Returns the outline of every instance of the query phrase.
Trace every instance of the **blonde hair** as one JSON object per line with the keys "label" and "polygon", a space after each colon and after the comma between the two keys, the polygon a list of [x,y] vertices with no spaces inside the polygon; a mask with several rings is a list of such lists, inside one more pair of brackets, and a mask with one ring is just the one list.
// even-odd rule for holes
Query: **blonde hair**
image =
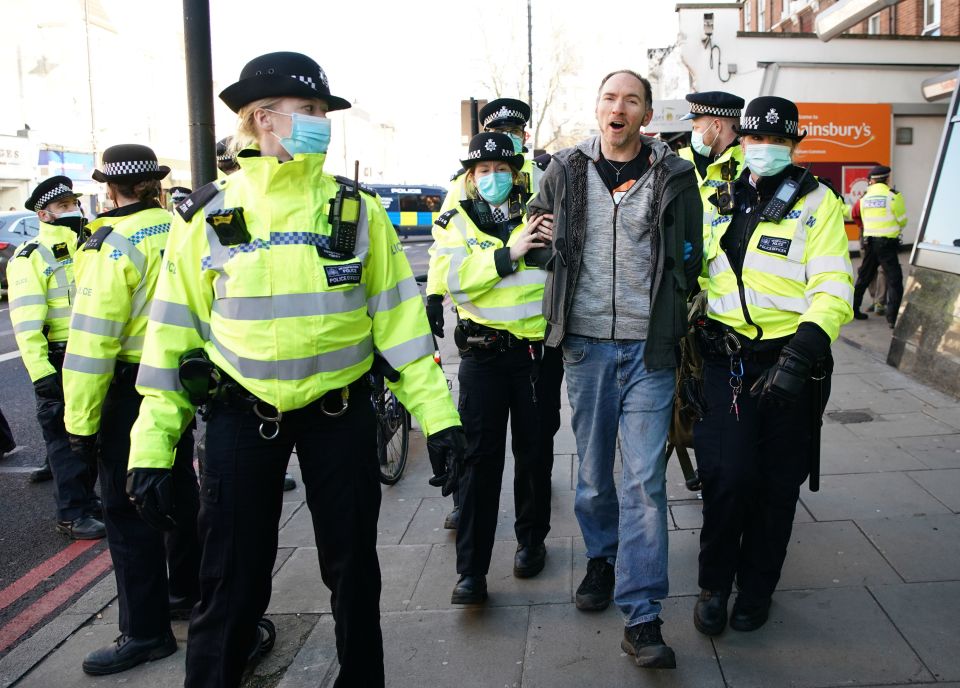
{"label": "blonde hair", "polygon": [[161,181],[157,180],[148,179],[134,182],[122,183],[108,182],[108,186],[112,186],[120,195],[127,198],[136,199],[140,202],[147,203],[153,200],[158,200],[161,193]]}
{"label": "blonde hair", "polygon": [[235,159],[239,152],[249,147],[259,145],[259,135],[253,113],[258,109],[272,109],[280,102],[281,98],[273,97],[271,98],[262,98],[251,102],[243,106],[238,112],[237,128],[228,151]]}
{"label": "blonde hair", "polygon": [[[464,176],[464,187],[467,198],[473,200],[479,198],[479,194],[474,179],[474,172],[476,163],[469,167]],[[522,171],[514,168],[510,165],[514,185],[522,185]]]}

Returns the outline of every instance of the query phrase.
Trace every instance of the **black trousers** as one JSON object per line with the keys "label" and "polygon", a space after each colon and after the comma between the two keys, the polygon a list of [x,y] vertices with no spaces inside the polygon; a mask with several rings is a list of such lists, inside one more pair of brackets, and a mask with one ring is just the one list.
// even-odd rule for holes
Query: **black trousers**
{"label": "black trousers", "polygon": [[375,688],[384,686],[382,639],[379,621],[380,573],[376,547],[380,494],[374,412],[370,397],[351,388],[349,409],[341,418],[330,418],[321,412],[319,400],[300,410],[284,413],[276,439],[264,440],[258,431],[261,421],[251,412],[214,402],[207,422],[206,451],[202,477],[199,527],[202,549],[200,604],[194,609],[187,640],[186,688],[221,688],[238,686],[249,655],[256,641],[256,625],[267,609],[271,593],[271,574],[276,555],[284,473],[292,450],[296,447],[308,506],[312,516],[321,577],[330,590],[340,671],[335,687],[360,686]]}
{"label": "black trousers", "polygon": [[[62,396],[48,397],[36,395],[37,417],[45,443],[47,456],[53,476],[54,490],[57,517],[58,521],[72,521],[89,512],[96,504],[95,486],[97,475],[95,456],[82,456],[73,452],[69,444],[64,424],[64,401]],[[50,361],[54,366],[62,387],[62,355],[50,357]]]}
{"label": "black trousers", "polygon": [[875,276],[879,267],[883,266],[887,280],[886,303],[886,318],[889,323],[895,323],[903,293],[903,277],[898,255],[899,240],[895,239],[881,238],[866,238],[864,248],[863,259],[858,272],[854,290],[853,309],[859,312],[864,295]]}
{"label": "black trousers", "polygon": [[467,439],[467,467],[459,483],[460,520],[457,532],[457,572],[461,574],[485,575],[488,571],[495,535],[502,477],[505,460],[507,422],[510,421],[517,479],[523,483],[522,495],[515,497],[518,516],[515,530],[520,545],[525,546],[542,542],[549,530],[553,436],[559,427],[559,389],[562,376],[562,364],[558,350],[545,349],[535,384],[531,380],[533,364],[528,348],[518,347],[501,353],[471,350],[462,355],[459,371],[460,392],[459,411]]}
{"label": "black trousers", "polygon": [[[703,524],[700,536],[699,583],[701,588],[713,591],[730,591],[735,579],[744,601],[763,601],[771,596],[779,579],[789,541],[800,488],[809,473],[811,442],[811,407],[814,384],[809,381],[796,407],[787,409],[758,409],[756,399],[749,394],[750,385],[770,366],[744,362],[743,389],[738,399],[739,417],[729,411],[731,405],[730,362],[708,360],[705,367],[704,389],[708,406],[706,416],[694,426],[694,445],[703,488]],[[829,375],[823,382],[822,405],[829,395]]]}
{"label": "black trousers", "polygon": [[1,409],[0,411],[0,458],[4,454],[11,451],[16,447],[16,443],[9,425]]}
{"label": "black trousers", "polygon": [[172,472],[178,530],[168,537],[142,520],[129,500],[125,487],[130,444],[130,432],[138,415],[142,398],[135,389],[136,366],[120,362],[102,408],[99,441],[99,465],[105,527],[117,583],[121,633],[135,637],[146,638],[158,636],[170,628],[168,595],[196,598],[198,594],[199,546],[196,531],[196,522],[199,506],[198,485],[193,463],[193,424],[182,436],[177,446]]}

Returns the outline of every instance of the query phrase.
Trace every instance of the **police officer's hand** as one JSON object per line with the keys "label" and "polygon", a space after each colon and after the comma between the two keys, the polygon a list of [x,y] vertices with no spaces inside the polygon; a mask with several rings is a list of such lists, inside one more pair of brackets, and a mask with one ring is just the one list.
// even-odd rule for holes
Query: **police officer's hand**
{"label": "police officer's hand", "polygon": [[160,530],[172,530],[178,526],[174,518],[173,491],[171,470],[162,468],[134,468],[127,472],[126,489],[129,499],[135,506],[141,518],[151,526]]}
{"label": "police officer's hand", "polygon": [[806,383],[810,376],[811,363],[788,347],[783,347],[778,362],[757,379],[751,387],[750,392],[752,396],[758,397],[758,408],[787,408],[793,405],[798,401]]}
{"label": "police officer's hand", "polygon": [[427,441],[428,455],[435,475],[428,480],[429,484],[435,487],[442,486],[441,493],[445,498],[456,489],[463,467],[466,450],[466,438],[462,426],[454,426],[442,430],[430,435]]}
{"label": "police officer's hand", "polygon": [[63,392],[59,377],[55,372],[42,378],[34,382],[35,393],[38,398],[49,399],[63,401]]}
{"label": "police officer's hand", "polygon": [[72,451],[77,454],[86,457],[93,455],[96,450],[97,435],[76,435],[68,432],[68,441]]}
{"label": "police officer's hand", "polygon": [[443,338],[444,334],[443,328],[444,322],[443,295],[431,294],[427,296],[426,312],[432,332],[436,337]]}
{"label": "police officer's hand", "polygon": [[545,213],[536,216],[530,219],[528,227],[538,238],[541,241],[548,244],[553,240],[553,223],[554,215],[550,213]]}
{"label": "police officer's hand", "polygon": [[540,237],[539,229],[543,221],[542,218],[547,216],[538,216],[525,227],[514,244],[509,247],[509,255],[511,260],[515,262],[525,255],[533,249],[546,247],[549,243]]}

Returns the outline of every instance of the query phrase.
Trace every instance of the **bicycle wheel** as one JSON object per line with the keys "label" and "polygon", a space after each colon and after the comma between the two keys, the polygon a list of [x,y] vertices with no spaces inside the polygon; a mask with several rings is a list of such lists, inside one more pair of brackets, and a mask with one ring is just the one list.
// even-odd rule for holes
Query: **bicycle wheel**
{"label": "bicycle wheel", "polygon": [[389,389],[384,389],[377,400],[377,417],[378,421],[377,440],[380,482],[386,485],[393,485],[399,481],[405,468],[409,449],[409,435],[411,423],[409,413]]}

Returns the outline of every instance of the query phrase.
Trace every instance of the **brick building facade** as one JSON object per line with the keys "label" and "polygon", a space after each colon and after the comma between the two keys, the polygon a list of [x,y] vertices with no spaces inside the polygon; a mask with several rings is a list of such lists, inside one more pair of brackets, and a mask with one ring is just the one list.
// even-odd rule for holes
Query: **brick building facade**
{"label": "brick building facade", "polygon": [[[849,29],[847,34],[863,34],[909,36],[960,36],[960,0],[904,0],[883,10]],[[741,30],[749,32],[814,33],[814,22],[818,14],[836,4],[838,0],[744,0],[741,12]]]}

